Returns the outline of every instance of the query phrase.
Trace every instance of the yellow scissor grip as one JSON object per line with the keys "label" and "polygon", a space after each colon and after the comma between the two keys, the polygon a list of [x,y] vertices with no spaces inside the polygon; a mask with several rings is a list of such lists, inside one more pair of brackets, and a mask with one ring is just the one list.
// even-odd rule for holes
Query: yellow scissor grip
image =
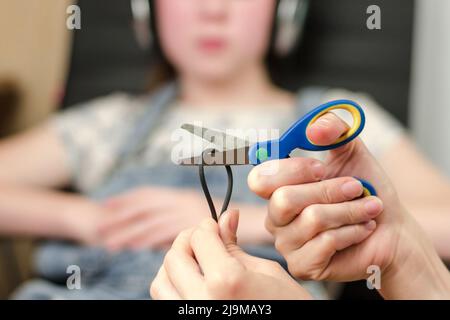
{"label": "yellow scissor grip", "polygon": [[372,193],[367,188],[363,187],[363,197],[367,197],[372,196]]}
{"label": "yellow scissor grip", "polygon": [[[312,119],[308,125],[308,127],[316,121],[317,119],[330,111],[338,109],[346,110],[351,113],[353,119],[353,123],[352,127],[335,141],[334,144],[340,143],[341,142],[349,138],[350,137],[357,131],[361,124],[361,115],[357,108],[352,105],[348,104],[338,104],[340,105],[329,106],[331,107],[325,109],[320,112]],[[308,139],[311,143],[315,145],[312,141],[311,142],[308,137]]]}

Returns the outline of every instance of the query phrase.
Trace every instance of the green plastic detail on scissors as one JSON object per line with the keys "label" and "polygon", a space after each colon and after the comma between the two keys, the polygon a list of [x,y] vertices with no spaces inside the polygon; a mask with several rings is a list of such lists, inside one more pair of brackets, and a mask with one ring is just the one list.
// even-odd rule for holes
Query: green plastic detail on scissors
{"label": "green plastic detail on scissors", "polygon": [[267,149],[263,148],[259,148],[256,152],[256,157],[259,161],[263,162],[267,160],[268,158],[268,153]]}

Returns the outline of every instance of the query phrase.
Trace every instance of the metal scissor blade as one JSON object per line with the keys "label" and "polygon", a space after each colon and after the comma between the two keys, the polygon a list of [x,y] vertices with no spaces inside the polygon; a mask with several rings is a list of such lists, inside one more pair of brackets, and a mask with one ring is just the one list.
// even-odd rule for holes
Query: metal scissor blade
{"label": "metal scissor blade", "polygon": [[249,147],[248,146],[240,148],[232,149],[224,151],[218,151],[214,149],[208,149],[203,151],[202,155],[197,156],[188,158],[182,159],[177,164],[187,166],[192,165],[203,165],[207,166],[226,165],[246,165],[250,163],[248,155]]}
{"label": "metal scissor blade", "polygon": [[214,144],[220,151],[231,150],[237,149],[243,147],[247,147],[251,144],[246,140],[242,139],[235,136],[229,135],[223,132],[190,124],[184,124],[180,127],[194,135],[198,136],[207,141]]}

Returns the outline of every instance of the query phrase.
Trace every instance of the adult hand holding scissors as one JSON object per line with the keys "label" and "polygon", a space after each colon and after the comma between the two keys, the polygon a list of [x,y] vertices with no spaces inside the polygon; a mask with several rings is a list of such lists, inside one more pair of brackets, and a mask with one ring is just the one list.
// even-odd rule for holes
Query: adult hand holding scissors
{"label": "adult hand holding scissors", "polygon": [[[276,160],[278,169],[273,175],[265,175],[268,166],[274,165],[274,162],[267,162],[255,167],[250,174],[248,180],[250,188],[259,195],[269,200],[266,227],[274,234],[276,247],[287,260],[290,272],[295,276],[304,279],[347,281],[368,278],[367,270],[370,265],[379,266],[381,273],[381,294],[386,298],[424,298],[441,297],[449,294],[448,273],[427,238],[401,204],[392,185],[382,169],[368,151],[360,139],[356,139],[337,149],[331,150],[324,164],[315,163],[315,176],[304,172],[313,172],[311,168],[311,160],[300,158]],[[327,113],[307,129],[307,136],[313,143],[326,145],[333,142],[349,128],[333,113]],[[371,182],[377,191],[378,197],[373,196],[360,198],[363,193],[363,186],[353,176],[363,177]]]}

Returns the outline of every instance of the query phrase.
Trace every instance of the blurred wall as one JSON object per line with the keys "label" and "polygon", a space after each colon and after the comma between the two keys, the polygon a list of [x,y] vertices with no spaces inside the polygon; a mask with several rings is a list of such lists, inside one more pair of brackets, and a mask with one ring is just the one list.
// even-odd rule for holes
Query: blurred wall
{"label": "blurred wall", "polygon": [[[71,33],[66,29],[66,8],[73,1],[69,0],[0,0],[0,85],[7,83],[8,90],[18,90],[20,97],[20,104],[14,108],[11,119],[1,119],[2,133],[6,130],[13,131],[26,127],[42,119],[59,104],[65,84],[66,68]],[[9,106],[0,106],[5,109]]]}
{"label": "blurred wall", "polygon": [[[45,118],[47,114],[59,106],[65,83],[69,53],[71,33],[66,29],[66,8],[73,1],[67,0],[0,0],[0,135],[4,135],[29,126]],[[29,259],[32,248],[27,240],[16,241],[0,239],[0,298],[6,298],[11,291],[22,281],[30,275],[30,268]]]}
{"label": "blurred wall", "polygon": [[412,75],[411,102],[411,124],[414,135],[420,146],[432,159],[439,166],[450,176],[450,0],[417,0],[415,13],[414,49]]}

